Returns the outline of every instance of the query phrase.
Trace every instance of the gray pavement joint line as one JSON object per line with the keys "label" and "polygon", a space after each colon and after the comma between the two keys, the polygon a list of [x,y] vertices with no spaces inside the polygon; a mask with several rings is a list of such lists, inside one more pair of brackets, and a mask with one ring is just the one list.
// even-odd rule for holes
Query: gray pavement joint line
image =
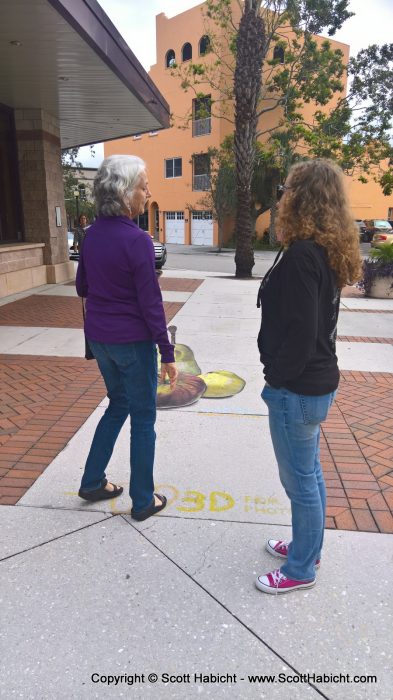
{"label": "gray pavement joint line", "polygon": [[[38,337],[41,333],[49,330],[49,328],[45,327],[38,327],[37,332],[27,338],[25,338],[15,345],[12,350],[5,353],[3,354],[18,354],[16,353],[15,353],[15,349],[27,342],[33,340]],[[19,326],[18,328],[23,328],[23,326]]]}
{"label": "gray pavement joint line", "polygon": [[101,523],[116,516],[110,513],[104,513],[105,517],[100,520],[88,524],[55,537],[40,543],[27,548],[18,552],[8,555],[4,557],[0,557],[0,563],[10,559],[26,553],[43,546],[51,543],[55,541],[84,530]]}
{"label": "gray pavement joint line", "polygon": [[[262,644],[273,654],[298,675],[300,676],[301,672],[296,669],[293,665],[265,641],[250,627],[200,583],[193,578],[193,576],[186,571],[144,534],[146,530],[142,531],[137,528],[125,518],[121,516],[126,523],[142,536],[159,552],[179,570],[224,610],[245,629]],[[312,683],[306,683],[311,687],[322,697],[326,700],[332,700],[320,690]]]}
{"label": "gray pavement joint line", "polygon": [[211,518],[191,517],[184,515],[161,514],[160,517],[170,519],[176,519],[215,523],[216,522],[234,524],[255,525],[262,526],[266,525],[274,527],[291,527],[290,523],[285,524],[281,523],[269,522],[254,522],[238,520],[234,520],[219,518]]}
{"label": "gray pavement joint line", "polygon": [[[232,524],[239,524],[263,526],[264,525],[281,528],[286,527],[291,527],[290,523],[287,524],[271,522],[261,522],[234,520],[215,518],[210,518],[190,517],[185,515],[161,514],[160,517],[170,519],[192,520],[193,521],[214,523],[216,522]],[[43,510],[56,511],[56,510],[70,512],[70,511],[96,513],[101,513],[106,514],[109,516],[124,516],[129,515],[129,510],[126,512],[116,512],[97,510],[90,508],[88,511],[82,507],[83,508],[69,508],[62,506],[56,506],[58,507],[38,505],[27,503],[18,503],[13,507],[34,508]]]}
{"label": "gray pavement joint line", "polygon": [[17,502],[13,507],[30,508],[52,511],[61,511],[70,512],[70,511],[94,513],[112,515],[118,515],[121,513],[114,513],[111,511],[104,511],[100,509],[91,508],[87,508],[82,506],[78,508],[72,508],[64,506],[55,506],[38,504]]}

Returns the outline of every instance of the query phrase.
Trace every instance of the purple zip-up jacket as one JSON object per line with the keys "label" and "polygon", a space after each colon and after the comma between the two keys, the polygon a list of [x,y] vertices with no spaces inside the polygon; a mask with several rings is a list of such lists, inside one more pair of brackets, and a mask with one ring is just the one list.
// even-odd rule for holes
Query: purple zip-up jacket
{"label": "purple zip-up jacket", "polygon": [[139,341],[154,341],[159,347],[163,363],[174,362],[174,346],[169,342],[162,297],[155,269],[154,247],[150,236],[125,216],[105,217],[101,216],[89,227],[82,249],[76,277],[76,287],[78,295],[86,298],[85,335],[90,340],[105,343],[127,343]]}

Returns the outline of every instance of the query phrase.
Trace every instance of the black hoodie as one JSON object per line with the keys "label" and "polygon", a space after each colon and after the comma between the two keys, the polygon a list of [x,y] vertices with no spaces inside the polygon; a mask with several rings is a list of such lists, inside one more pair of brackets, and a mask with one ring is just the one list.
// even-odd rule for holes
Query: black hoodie
{"label": "black hoodie", "polygon": [[334,271],[330,267],[325,249],[311,240],[298,240],[291,244],[279,262],[267,273],[259,291],[262,308],[262,321],[258,339],[258,345],[266,382],[275,389],[283,387],[295,393],[307,395],[322,395],[335,391],[340,380],[335,346],[340,298]]}

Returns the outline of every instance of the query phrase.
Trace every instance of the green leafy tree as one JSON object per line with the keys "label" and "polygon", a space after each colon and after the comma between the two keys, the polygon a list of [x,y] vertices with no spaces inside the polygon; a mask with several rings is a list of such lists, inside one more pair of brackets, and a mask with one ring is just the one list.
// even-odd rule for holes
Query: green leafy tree
{"label": "green leafy tree", "polygon": [[[230,0],[207,0],[205,13],[206,33],[209,39],[209,55],[198,63],[189,62],[173,68],[173,75],[180,79],[184,90],[193,90],[199,99],[212,92],[209,105],[212,115],[233,122],[237,199],[236,232],[236,276],[250,277],[254,261],[251,241],[253,232],[251,187],[257,156],[257,141],[261,140],[269,158],[262,162],[265,170],[278,137],[286,139],[288,152],[299,153],[302,157],[322,155],[335,158],[348,172],[366,180],[369,175],[377,178],[386,193],[391,189],[393,179],[390,165],[383,170],[381,163],[392,158],[388,135],[392,111],[390,101],[392,97],[391,47],[369,47],[349,62],[348,73],[353,80],[348,95],[344,94],[345,68],[341,49],[333,49],[329,40],[316,39],[315,34],[327,33],[331,37],[352,14],[348,9],[349,0],[278,0],[234,2]],[[278,151],[275,174],[284,175],[285,171]],[[323,109],[335,96],[337,104],[327,115]],[[312,119],[305,120],[304,105],[312,106]],[[363,118],[357,117],[363,103]],[[268,117],[272,111],[276,114],[273,120]],[[266,184],[269,178],[266,173],[263,177]],[[385,97],[379,97],[379,91],[384,92]]]}
{"label": "green leafy tree", "polygon": [[[91,193],[88,186],[81,187],[80,178],[82,175],[83,164],[78,160],[79,148],[77,147],[71,149],[63,150],[61,154],[61,161],[63,172],[64,193],[67,218],[68,228],[72,229],[75,222],[80,214],[85,214],[90,222],[94,219],[95,209],[93,202],[91,200]],[[78,200],[74,194],[77,189],[79,192]],[[92,148],[90,152],[94,153]]]}
{"label": "green leafy tree", "polygon": [[393,149],[391,141],[391,132],[393,109],[393,43],[380,46],[372,45],[360,51],[357,56],[350,59],[347,70],[349,79],[349,88],[347,94],[339,98],[336,106],[329,113],[315,112],[312,130],[306,125],[298,125],[297,136],[304,139],[311,154],[317,157],[330,157],[337,161],[348,174],[355,176],[364,183],[372,179],[379,183],[385,196],[393,192]]}
{"label": "green leafy tree", "polygon": [[199,204],[207,209],[212,211],[213,218],[217,221],[218,229],[218,245],[220,251],[223,244],[223,234],[225,222],[228,217],[233,216],[236,211],[236,194],[235,171],[233,152],[233,138],[228,138],[222,145],[220,149],[216,149],[212,148],[208,149],[208,153],[210,164],[209,188],[203,197],[199,200]]}
{"label": "green leafy tree", "polygon": [[[270,140],[269,147],[256,141],[255,156],[252,170],[251,193],[251,217],[254,232],[258,217],[270,210],[274,222],[277,200],[277,185],[284,180],[291,165],[303,158],[300,154],[292,150],[287,133],[276,133],[274,139]],[[211,172],[209,192],[198,203],[213,211],[213,216],[218,221],[219,235],[219,247],[221,248],[223,237],[223,226],[227,217],[233,216],[236,210],[236,189],[233,135],[226,138],[219,149],[209,149]],[[272,245],[276,245],[275,229],[272,225],[269,232],[269,241]]]}
{"label": "green leafy tree", "polygon": [[277,210],[277,186],[284,181],[290,168],[294,163],[304,159],[304,155],[300,152],[295,150],[293,146],[291,134],[285,130],[281,132],[275,132],[266,145],[258,142],[252,184],[252,191],[254,203],[252,214],[255,220],[264,213],[270,210],[269,242],[273,246],[277,245],[275,225]]}

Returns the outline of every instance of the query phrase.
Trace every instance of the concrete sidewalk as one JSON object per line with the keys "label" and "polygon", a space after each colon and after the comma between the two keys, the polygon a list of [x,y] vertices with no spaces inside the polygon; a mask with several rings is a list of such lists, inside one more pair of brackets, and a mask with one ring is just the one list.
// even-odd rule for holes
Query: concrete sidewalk
{"label": "concrete sidewalk", "polygon": [[[279,482],[268,430],[267,412],[259,396],[263,381],[255,341],[260,317],[255,305],[258,282],[192,272],[165,271],[161,283],[177,329],[177,342],[191,347],[202,372],[229,370],[247,381],[243,392],[226,399],[201,399],[191,406],[158,412],[155,486],[169,497],[169,507],[160,515],[140,524],[131,521],[129,496],[98,504],[83,503],[76,494],[95,427],[107,404],[95,367],[81,359],[83,344],[75,310],[75,291],[71,284],[47,287],[0,307],[1,349],[10,407],[14,398],[30,391],[43,375],[41,403],[29,397],[29,417],[19,408],[19,422],[5,428],[0,454],[4,483],[1,508],[1,596],[3,648],[0,693],[3,697],[42,698],[233,698],[388,700],[392,697],[392,621],[391,617],[393,452],[393,302],[363,299],[350,289],[342,302],[338,350],[343,377],[337,406],[323,429],[322,456],[329,494],[326,543],[316,588],[281,597],[267,596],[254,589],[254,577],[278,564],[263,548],[268,537],[290,539],[290,508]],[[129,427],[123,428],[108,471],[110,479],[127,487],[129,472]]]}

